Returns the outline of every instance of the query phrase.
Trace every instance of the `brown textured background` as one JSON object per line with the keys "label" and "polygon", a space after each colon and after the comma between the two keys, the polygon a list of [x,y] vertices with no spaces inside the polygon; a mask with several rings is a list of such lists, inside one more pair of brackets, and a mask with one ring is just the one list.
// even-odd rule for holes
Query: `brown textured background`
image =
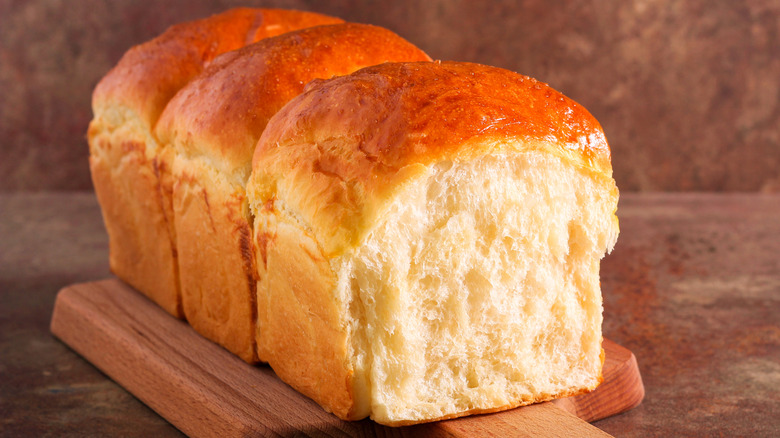
{"label": "brown textured background", "polygon": [[90,189],[85,132],[91,115],[90,96],[94,86],[130,46],[150,39],[175,22],[199,18],[236,6],[280,7],[312,10],[339,16],[347,20],[382,25],[400,34],[438,59],[472,61],[503,67],[541,79],[584,105],[601,121],[612,148],[615,177],[622,191],[780,191],[780,2],[773,0],[652,0],[640,1],[574,0],[562,2],[497,0],[488,2],[460,0],[294,1],[173,0],[153,2],[126,0],[0,0],[0,191]]}

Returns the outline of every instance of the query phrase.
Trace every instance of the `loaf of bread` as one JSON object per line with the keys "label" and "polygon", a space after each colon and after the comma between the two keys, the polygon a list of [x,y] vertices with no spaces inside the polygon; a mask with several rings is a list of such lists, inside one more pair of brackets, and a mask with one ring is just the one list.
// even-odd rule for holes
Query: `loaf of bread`
{"label": "loaf of bread", "polygon": [[602,302],[599,281],[599,261],[617,240],[617,189],[612,176],[610,151],[599,123],[582,107],[539,81],[501,69],[464,62],[387,63],[341,77],[312,83],[270,120],[255,150],[247,193],[254,222],[254,246],[259,277],[257,292],[257,351],[282,379],[343,419],[354,420],[368,416],[382,424],[401,425],[496,411],[588,391],[599,384],[604,356],[601,347]]}
{"label": "loaf of bread", "polygon": [[203,70],[216,56],[268,37],[311,26],[338,23],[343,20],[314,13],[282,10],[241,8],[233,10],[205,19],[174,26],[157,38],[129,50],[120,61],[100,82],[94,92],[92,101],[94,116],[89,128],[90,166],[94,186],[102,211],[109,238],[111,269],[117,276],[145,294],[170,313],[178,317],[182,316],[171,199],[170,159],[171,151],[159,145],[153,133],[158,118],[173,95]]}
{"label": "loaf of bread", "polygon": [[498,68],[459,62],[433,62],[420,50],[388,30],[311,13],[276,10],[239,9],[174,27],[153,41],[131,49],[97,87],[93,96],[94,117],[89,129],[90,167],[109,236],[111,269],[118,276],[206,336],[248,362],[266,361],[280,378],[344,420],[370,417],[379,423],[396,426],[503,410],[595,389],[602,379],[600,260],[618,239],[617,188],[613,179],[609,147],[597,121],[584,108],[539,81]]}
{"label": "loaf of bread", "polygon": [[252,222],[245,194],[245,187],[252,168],[252,158],[257,142],[269,119],[291,99],[302,92],[305,84],[314,79],[345,75],[361,68],[386,62],[430,60],[426,54],[399,36],[381,27],[351,23],[312,27],[273,37],[217,57],[206,70],[178,92],[163,111],[156,129],[159,143],[173,150],[173,209],[183,310],[188,323],[204,336],[218,343],[248,362],[256,362],[255,336],[257,275],[252,246],[253,237]]}

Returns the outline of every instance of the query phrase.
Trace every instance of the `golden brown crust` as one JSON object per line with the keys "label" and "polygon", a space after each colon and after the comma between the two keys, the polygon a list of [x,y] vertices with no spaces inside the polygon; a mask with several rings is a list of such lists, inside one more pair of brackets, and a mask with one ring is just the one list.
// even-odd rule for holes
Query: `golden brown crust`
{"label": "golden brown crust", "polygon": [[100,81],[93,95],[93,106],[96,110],[117,105],[130,108],[151,129],[167,104],[177,91],[203,70],[204,66],[220,54],[240,48],[263,39],[306,27],[344,22],[338,18],[307,12],[270,9],[238,8],[200,20],[174,25],[155,39],[130,49],[113,69]]}
{"label": "golden brown crust", "polygon": [[335,255],[356,244],[375,214],[382,212],[381,203],[389,197],[388,190],[397,190],[404,180],[429,164],[441,159],[464,159],[484,153],[486,147],[494,149],[509,139],[522,148],[542,148],[592,172],[611,178],[610,151],[600,125],[584,108],[541,82],[503,69],[467,63],[442,62],[388,64],[367,68],[348,76],[310,84],[306,92],[280,111],[266,129],[255,152],[253,163],[253,183],[261,204],[284,192],[288,208],[307,220],[329,255]]}
{"label": "golden brown crust", "polygon": [[387,62],[429,60],[428,56],[413,45],[384,28],[368,25],[348,23],[308,28],[267,39],[215,59],[208,69],[173,98],[160,119],[157,133],[161,143],[176,144],[177,153],[193,156],[201,155],[210,157],[227,174],[234,174],[244,181],[248,176],[255,146],[269,119],[288,102],[304,90],[304,85],[314,79],[344,75],[364,67]]}

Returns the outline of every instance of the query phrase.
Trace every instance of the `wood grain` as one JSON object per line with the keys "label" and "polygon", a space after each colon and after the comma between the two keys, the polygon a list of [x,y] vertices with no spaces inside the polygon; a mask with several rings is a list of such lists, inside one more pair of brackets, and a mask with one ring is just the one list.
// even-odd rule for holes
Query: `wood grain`
{"label": "wood grain", "polygon": [[631,408],[641,402],[644,391],[634,356],[631,352],[609,341],[605,341],[604,383],[592,393],[489,415],[482,415],[401,428],[387,428],[369,420],[345,422],[325,412],[316,404],[280,381],[268,366],[250,366],[225,350],[198,335],[184,322],[173,318],[137,292],[115,279],[67,286],[58,293],[51,324],[52,333],[174,425],[189,436],[287,436],[293,434],[307,436],[379,436],[392,437],[425,436],[455,437],[466,436],[608,436],[582,419],[593,421]]}

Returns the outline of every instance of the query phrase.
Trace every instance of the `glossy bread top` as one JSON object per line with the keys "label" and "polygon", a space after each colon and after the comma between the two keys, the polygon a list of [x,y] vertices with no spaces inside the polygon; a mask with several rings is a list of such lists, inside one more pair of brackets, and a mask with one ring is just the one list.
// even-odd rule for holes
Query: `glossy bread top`
{"label": "glossy bread top", "polygon": [[315,13],[276,9],[237,8],[203,19],[174,25],[158,37],[128,50],[116,66],[100,81],[93,94],[93,109],[96,116],[119,106],[135,112],[150,130],[172,96],[199,73],[218,55],[247,45],[268,37],[279,35],[297,29],[326,24],[341,23],[341,19]]}

